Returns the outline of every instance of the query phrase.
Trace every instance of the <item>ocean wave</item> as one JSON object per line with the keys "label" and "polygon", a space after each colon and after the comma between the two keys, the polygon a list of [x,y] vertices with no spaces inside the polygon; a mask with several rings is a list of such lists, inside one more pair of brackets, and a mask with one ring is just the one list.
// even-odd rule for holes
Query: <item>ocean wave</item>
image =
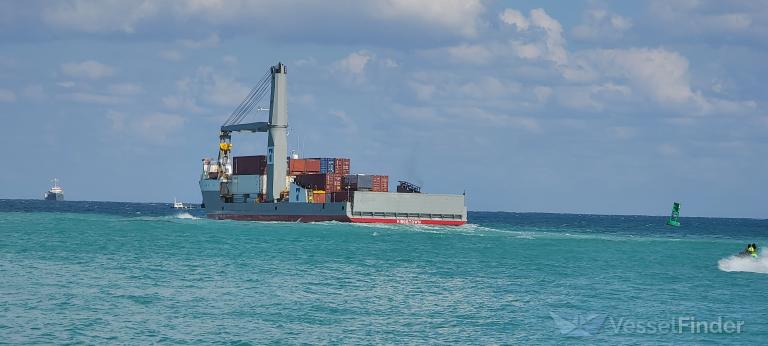
{"label": "ocean wave", "polygon": [[754,258],[750,256],[730,256],[730,257],[722,259],[718,261],[718,268],[723,271],[730,272],[748,272],[768,274],[768,258],[761,256]]}
{"label": "ocean wave", "polygon": [[175,218],[180,219],[201,219],[198,217],[194,216],[187,212],[182,212],[174,215]]}

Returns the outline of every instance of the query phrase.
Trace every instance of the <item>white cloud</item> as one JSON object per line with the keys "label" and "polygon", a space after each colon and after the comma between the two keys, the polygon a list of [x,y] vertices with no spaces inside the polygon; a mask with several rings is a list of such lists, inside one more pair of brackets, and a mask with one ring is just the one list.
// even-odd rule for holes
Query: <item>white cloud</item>
{"label": "white cloud", "polygon": [[512,41],[510,43],[514,52],[515,52],[518,57],[525,59],[532,60],[537,59],[542,56],[543,53],[539,46],[535,44],[528,44],[517,41]]}
{"label": "white cloud", "polygon": [[173,110],[178,110],[187,111],[195,113],[199,113],[204,111],[204,109],[197,105],[196,101],[192,98],[187,96],[171,95],[162,98],[161,100],[166,108]]}
{"label": "white cloud", "polygon": [[730,34],[739,33],[749,35],[756,34],[766,34],[766,21],[768,17],[768,10],[762,1],[745,1],[729,2],[705,0],[653,0],[650,5],[650,14],[676,30],[671,34]]}
{"label": "white cloud", "polygon": [[194,49],[210,48],[217,47],[220,42],[220,38],[218,33],[213,33],[206,38],[199,40],[189,40],[191,39],[179,40],[180,44],[187,48]]}
{"label": "white cloud", "polygon": [[29,85],[23,89],[22,94],[25,97],[29,99],[39,101],[43,100],[47,98],[44,88],[40,85]]}
{"label": "white cloud", "polygon": [[309,57],[307,58],[299,59],[295,61],[291,64],[298,67],[309,66],[313,66],[317,65],[317,60],[313,57]]}
{"label": "white cloud", "polygon": [[76,83],[72,81],[63,81],[61,82],[57,82],[56,84],[61,87],[64,88],[71,88],[76,86]]}
{"label": "white cloud", "polygon": [[101,94],[88,92],[75,92],[59,95],[59,97],[64,99],[69,100],[85,103],[106,104],[113,104],[122,103],[127,101],[127,99],[118,96]]}
{"label": "white cloud", "polygon": [[625,140],[633,138],[637,136],[637,131],[635,128],[624,126],[615,126],[609,128],[609,132],[614,138]]}
{"label": "white cloud", "polygon": [[206,86],[208,92],[206,99],[211,102],[220,106],[233,107],[240,103],[246,96],[249,92],[250,88],[232,78],[225,77],[214,73],[210,75],[213,83]]}
{"label": "white cloud", "polygon": [[611,105],[616,106],[623,103],[631,101],[632,89],[625,85],[620,85],[610,82],[600,84],[565,86],[558,87],[555,97],[560,104],[568,108],[576,109],[601,111],[607,108]]}
{"label": "white cloud", "polygon": [[103,91],[94,92],[85,85],[78,86],[74,83],[63,82],[58,84],[66,89],[68,92],[56,96],[62,99],[85,103],[102,104],[117,104],[131,101],[131,97],[139,94],[143,92],[143,88],[138,85],[130,83],[117,83],[108,85]]}
{"label": "white cloud", "polygon": [[65,28],[88,33],[119,32],[134,33],[136,24],[140,21],[156,15],[160,9],[161,2],[149,0],[126,1],[116,0],[74,0],[50,3],[51,6],[44,7],[41,15],[43,22],[54,27]]}
{"label": "white cloud", "polygon": [[0,89],[0,102],[13,102],[17,99],[16,95],[13,91],[5,89]]}
{"label": "white cloud", "polygon": [[480,0],[378,0],[372,2],[369,9],[375,17],[383,18],[387,20],[409,20],[423,23],[427,23],[443,30],[447,30],[466,37],[473,37],[478,34],[480,23],[480,15],[486,10]]}
{"label": "white cloud", "polygon": [[356,82],[362,82],[364,79],[365,71],[367,64],[375,58],[371,53],[362,50],[357,52],[354,52],[334,63],[334,68],[340,72],[348,74],[348,77],[341,76],[343,78],[350,79]]}
{"label": "white cloud", "polygon": [[393,110],[392,114],[396,114],[401,118],[405,120],[414,121],[418,121],[441,122],[445,120],[438,116],[436,109],[432,107],[420,106],[405,106],[396,104],[392,106]]}
{"label": "white cloud", "polygon": [[328,112],[333,116],[337,118],[339,123],[342,125],[344,131],[351,133],[357,132],[357,127],[355,123],[349,115],[345,111],[341,110],[332,110]]}
{"label": "white cloud", "polygon": [[380,60],[381,65],[388,68],[396,68],[400,66],[397,61],[394,60],[390,58],[385,58]]}
{"label": "white cloud", "polygon": [[494,56],[494,54],[490,48],[484,45],[478,44],[461,44],[456,46],[446,48],[445,51],[451,59],[457,62],[462,63],[484,64],[489,62]]}
{"label": "white cloud", "polygon": [[113,130],[118,131],[123,131],[125,128],[125,114],[123,113],[112,110],[108,110],[106,117],[111,121],[111,126]]}
{"label": "white cloud", "polygon": [[672,144],[668,143],[664,143],[657,146],[657,151],[661,154],[668,157],[673,157],[681,155],[682,152],[679,146]]}
{"label": "white cloud", "polygon": [[[676,114],[702,115],[720,113],[738,113],[757,109],[755,101],[736,101],[711,97],[692,87],[688,60],[680,53],[661,48],[591,49],[569,52],[566,48],[560,23],[541,9],[533,9],[527,17],[515,9],[506,9],[498,16],[503,25],[515,25],[514,39],[507,42],[492,39],[477,43],[464,43],[444,48],[429,50],[427,56],[459,63],[469,63],[481,65],[511,57],[521,58],[523,63],[514,62],[517,75],[521,73],[530,74],[527,78],[551,81],[549,86],[541,85],[529,95],[540,104],[554,96],[560,105],[570,108],[593,111],[601,111],[605,109],[631,109],[630,104],[652,103]],[[631,21],[616,14],[600,10],[591,10],[586,15],[592,26],[583,30],[591,30],[588,36],[608,35],[595,31],[603,28],[620,32],[628,30],[632,27]],[[500,83],[480,85],[474,82],[450,86],[473,98],[501,99],[503,79],[495,78]],[[422,101],[431,99],[436,92],[451,84],[419,81],[409,83],[417,98]],[[542,65],[542,61],[553,62],[554,68]],[[534,106],[524,102],[518,106]],[[534,64],[524,64],[526,59]],[[431,84],[441,89],[430,88]]]}
{"label": "white cloud", "polygon": [[234,56],[230,55],[225,55],[227,56],[222,57],[222,62],[228,65],[236,65],[238,62],[238,58]]}
{"label": "white cloud", "polygon": [[[362,30],[387,33],[399,28],[414,28],[413,34],[467,37],[476,37],[485,24],[481,17],[486,9],[481,0],[383,0],[359,1],[332,0],[321,2],[304,0],[292,1],[270,0],[139,0],[131,1],[109,0],[64,0],[41,5],[43,23],[55,29],[92,33],[117,33],[130,34],[153,28],[153,24],[160,22],[167,23],[177,27],[192,26],[198,30],[202,27],[215,28],[225,25],[251,30],[257,30],[269,38],[287,34],[303,38],[329,23],[365,23],[364,27],[333,29],[335,33],[323,37],[343,37],[347,32]],[[293,23],[287,30],[285,23]]]}
{"label": "white cloud", "polygon": [[422,83],[414,81],[409,81],[408,83],[409,87],[413,90],[417,98],[421,100],[427,100],[431,99],[436,89],[435,85],[432,84]]}
{"label": "white cloud", "polygon": [[143,88],[138,85],[130,83],[120,83],[116,84],[112,84],[108,86],[108,89],[111,94],[119,96],[130,96],[139,94],[143,92]]}
{"label": "white cloud", "polygon": [[61,65],[61,70],[64,74],[72,77],[92,79],[95,80],[110,76],[114,74],[114,68],[93,60],[89,60],[78,63],[65,63]]}
{"label": "white cloud", "polygon": [[614,13],[601,9],[591,9],[584,12],[584,22],[572,29],[571,33],[574,38],[585,40],[609,40],[621,38],[626,31],[632,28],[633,24],[631,20]]}
{"label": "white cloud", "polygon": [[153,113],[153,114],[140,118],[132,125],[136,132],[149,140],[155,142],[164,142],[168,141],[170,136],[178,132],[185,125],[185,118],[177,114]]}
{"label": "white cloud", "polygon": [[551,17],[541,8],[530,10],[529,17],[526,19],[519,11],[511,9],[505,9],[500,16],[503,23],[510,25],[515,25],[518,31],[534,34],[537,32],[543,32],[543,40],[535,43],[526,43],[518,41],[514,41],[511,43],[518,56],[527,59],[535,59],[542,58],[553,62],[559,66],[568,64],[568,56],[565,46],[565,40],[562,36],[563,29],[561,25],[558,21]]}
{"label": "white cloud", "polygon": [[536,119],[530,117],[509,115],[492,111],[478,107],[455,107],[441,110],[440,114],[454,119],[450,120],[464,122],[468,120],[489,126],[495,127],[498,126],[522,129],[532,133],[540,132],[541,127]]}
{"label": "white cloud", "polygon": [[533,90],[534,95],[535,95],[538,102],[543,103],[547,101],[553,93],[553,89],[551,87],[543,86],[536,86]]}
{"label": "white cloud", "polygon": [[180,79],[176,83],[177,94],[164,96],[161,100],[166,108],[177,111],[186,111],[195,113],[199,113],[206,110],[203,105],[211,105],[230,110],[235,108],[246,96],[251,89],[230,76],[220,74],[211,67],[204,66],[198,68],[194,75]]}
{"label": "white cloud", "polygon": [[666,103],[675,103],[686,102],[692,99],[695,95],[691,89],[689,79],[688,60],[676,52],[668,51],[664,49],[627,49],[597,50],[589,53],[593,61],[597,63],[600,70],[604,72],[606,76],[624,78],[635,87],[659,102]]}
{"label": "white cloud", "polygon": [[289,98],[289,102],[295,102],[295,103],[307,106],[314,106],[316,103],[316,99],[314,95],[312,94],[301,94],[294,97]]}
{"label": "white cloud", "polygon": [[154,113],[144,116],[130,116],[123,112],[113,110],[109,110],[105,117],[110,120],[110,127],[115,132],[129,135],[133,137],[153,143],[160,143],[173,142],[172,136],[178,133],[184,126],[186,119],[180,115],[176,114],[162,113]]}
{"label": "white cloud", "polygon": [[496,98],[510,94],[519,92],[520,88],[519,84],[503,82],[496,78],[487,76],[486,77],[482,77],[477,80],[462,85],[459,89],[464,95],[479,99],[491,99]]}
{"label": "white cloud", "polygon": [[183,60],[183,56],[179,51],[175,50],[164,50],[159,53],[160,57],[166,60],[175,62]]}
{"label": "white cloud", "polygon": [[[690,81],[689,61],[679,53],[661,48],[631,48],[627,49],[601,49],[580,51],[574,61],[579,63],[575,66],[568,66],[562,74],[568,79],[601,84],[593,84],[587,95],[606,92],[626,96],[633,94],[642,97],[636,101],[650,100],[668,109],[699,115],[718,113],[736,113],[755,109],[758,105],[753,101],[733,101],[704,96],[701,90],[694,90]],[[581,103],[588,102],[592,98],[586,97]]]}
{"label": "white cloud", "polygon": [[558,21],[551,17],[542,9],[535,9],[530,11],[531,25],[533,26],[541,28],[546,32],[546,43],[548,58],[559,65],[566,64],[568,59],[566,51],[564,47],[565,41],[562,36],[562,27]]}
{"label": "white cloud", "polygon": [[510,25],[515,25],[518,31],[525,31],[529,28],[530,23],[520,11],[512,9],[505,9],[499,16],[500,20],[504,23]]}

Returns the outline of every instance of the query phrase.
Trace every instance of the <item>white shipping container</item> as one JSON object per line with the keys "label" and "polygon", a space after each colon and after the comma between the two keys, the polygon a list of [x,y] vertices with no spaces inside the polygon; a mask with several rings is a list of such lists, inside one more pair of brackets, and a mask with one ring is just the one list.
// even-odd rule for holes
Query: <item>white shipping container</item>
{"label": "white shipping container", "polygon": [[230,187],[231,193],[236,194],[249,194],[256,195],[262,192],[262,188],[261,183],[262,181],[261,176],[255,175],[233,175],[231,180]]}

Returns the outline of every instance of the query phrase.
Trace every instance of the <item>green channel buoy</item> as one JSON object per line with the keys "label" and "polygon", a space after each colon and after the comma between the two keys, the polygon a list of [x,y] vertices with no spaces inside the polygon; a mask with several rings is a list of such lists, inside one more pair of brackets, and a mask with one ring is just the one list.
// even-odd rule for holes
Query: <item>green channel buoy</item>
{"label": "green channel buoy", "polygon": [[679,215],[680,203],[674,201],[671,213],[671,215],[667,222],[667,225],[678,227],[680,226],[679,217]]}

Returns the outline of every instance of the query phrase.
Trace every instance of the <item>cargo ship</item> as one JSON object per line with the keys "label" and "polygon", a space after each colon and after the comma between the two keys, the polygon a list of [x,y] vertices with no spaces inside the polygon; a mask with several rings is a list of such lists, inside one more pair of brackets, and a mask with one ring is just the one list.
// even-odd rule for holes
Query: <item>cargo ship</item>
{"label": "cargo ship", "polygon": [[[310,222],[333,221],[344,222],[443,225],[463,225],[468,220],[464,194],[439,194],[423,193],[420,187],[405,181],[399,181],[395,192],[389,191],[389,177],[385,175],[351,174],[351,159],[334,157],[302,158],[295,152],[289,156],[287,149],[287,130],[288,126],[286,65],[280,63],[270,68],[220,128],[217,159],[205,158],[199,182],[207,218],[237,220]],[[232,157],[232,136],[233,132],[267,132],[266,155]],[[269,94],[269,121],[244,123],[246,116]]]}
{"label": "cargo ship", "polygon": [[44,200],[48,200],[59,201],[64,200],[64,197],[63,190],[58,184],[58,179],[54,178],[53,181],[53,186],[46,192],[44,196]]}

